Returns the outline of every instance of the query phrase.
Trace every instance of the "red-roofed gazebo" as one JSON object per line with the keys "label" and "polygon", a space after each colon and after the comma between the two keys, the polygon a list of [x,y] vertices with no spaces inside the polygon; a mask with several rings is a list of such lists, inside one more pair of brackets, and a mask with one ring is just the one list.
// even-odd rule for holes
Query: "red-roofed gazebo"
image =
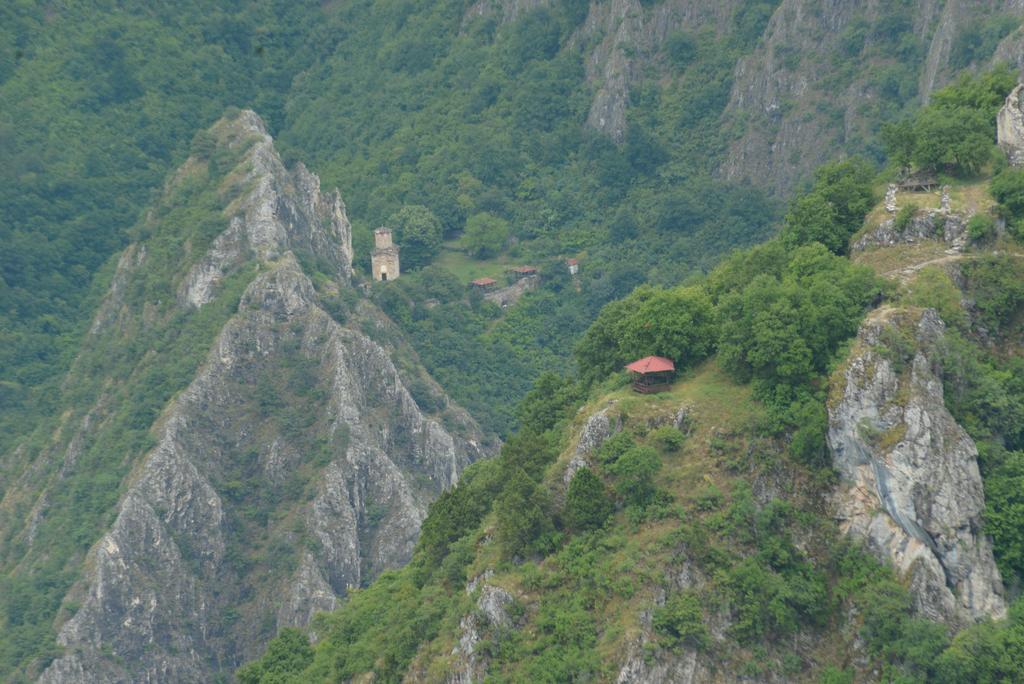
{"label": "red-roofed gazebo", "polygon": [[492,278],[487,277],[483,277],[471,281],[471,286],[477,288],[485,290],[492,288],[496,284],[496,280]]}
{"label": "red-roofed gazebo", "polygon": [[625,368],[633,373],[633,390],[640,393],[654,393],[668,390],[674,377],[675,369],[673,361],[663,357],[649,356],[628,364]]}

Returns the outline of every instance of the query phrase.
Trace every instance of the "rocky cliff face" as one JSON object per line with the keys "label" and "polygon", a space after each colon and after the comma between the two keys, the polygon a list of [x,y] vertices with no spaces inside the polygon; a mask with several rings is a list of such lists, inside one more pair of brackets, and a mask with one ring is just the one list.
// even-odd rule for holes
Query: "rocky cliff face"
{"label": "rocky cliff face", "polygon": [[290,171],[285,169],[262,122],[253,111],[243,111],[232,121],[221,121],[214,129],[214,133],[229,150],[247,148],[241,163],[233,172],[232,184],[247,189],[229,208],[232,214],[229,227],[215,239],[210,249],[190,270],[179,287],[178,298],[183,305],[201,307],[213,298],[216,285],[242,265],[253,259],[272,259],[289,250],[303,251],[317,256],[325,261],[339,278],[346,282],[351,275],[352,252],[350,227],[338,190],[326,196],[321,193],[319,179],[299,163]]}
{"label": "rocky cliff face", "polygon": [[949,413],[943,402],[940,353],[945,328],[935,311],[882,308],[872,313],[864,323],[845,366],[834,379],[830,401],[828,442],[841,480],[833,502],[843,530],[863,539],[880,559],[892,563],[910,582],[917,610],[923,615],[959,627],[987,617],[999,618],[1005,614],[1002,583],[992,555],[991,542],[980,532],[984,498],[975,444]]}
{"label": "rocky cliff face", "polygon": [[961,213],[942,210],[927,209],[918,211],[904,225],[900,225],[895,218],[887,219],[857,239],[852,246],[852,253],[857,253],[868,249],[913,244],[928,240],[934,240],[948,244],[950,254],[962,253],[969,240],[967,225],[969,217]]}
{"label": "rocky cliff face", "polygon": [[[40,676],[42,682],[206,682],[225,674],[258,651],[280,627],[306,625],[316,611],[331,609],[348,590],[409,559],[429,502],[458,479],[461,469],[485,453],[484,439],[466,413],[453,405],[431,415],[421,409],[406,387],[412,381],[442,407],[446,403],[438,386],[410,362],[401,373],[392,358],[399,344],[383,315],[352,293],[344,325],[325,311],[320,297],[348,287],[352,256],[348,223],[338,194],[321,195],[317,178],[300,166],[285,171],[258,116],[246,111],[213,127],[218,152],[240,158],[223,183],[240,189],[223,212],[227,228],[173,280],[171,321],[216,303],[234,274],[255,271],[236,308],[216,335],[194,379],[161,412],[151,430],[156,444],[130,469],[110,527],[79,566],[80,578],[65,601],[78,609],[61,627],[58,639],[65,652]],[[93,339],[165,322],[150,305],[133,302],[131,292],[152,267],[150,250],[145,242],[127,249],[93,327]],[[66,450],[93,438],[97,422],[87,417]],[[321,270],[317,288],[293,252],[303,254]]]}
{"label": "rocky cliff face", "polygon": [[999,146],[1006,154],[1011,164],[1019,167],[1024,161],[1024,109],[1021,102],[1021,95],[1024,90],[1024,86],[1018,85],[1009,95],[997,118],[997,137]]}
{"label": "rocky cliff face", "polygon": [[[637,0],[590,2],[586,19],[568,41],[569,48],[581,50],[593,97],[585,124],[621,143],[625,140],[632,96],[645,81],[667,88],[678,86],[666,49],[673,34],[681,32],[696,36],[706,31],[723,45],[742,46],[732,74],[731,89],[722,123],[735,132],[719,172],[726,179],[749,182],[787,192],[819,166],[844,150],[872,153],[879,123],[898,116],[907,100],[926,101],[931,92],[947,83],[960,67],[956,47],[966,30],[998,17],[1024,17],[1024,5],[1018,0],[916,0],[910,3],[858,2],[851,0],[784,0],[757,5],[730,0],[714,3],[678,0],[650,3]],[[536,8],[553,4],[548,0],[482,0],[473,5],[466,17],[491,16],[506,24]],[[1000,41],[994,55],[979,56],[986,63],[1005,62],[1024,67],[1024,30],[1016,30]],[[759,37],[749,23],[763,11],[771,15]]]}
{"label": "rocky cliff face", "polygon": [[691,31],[707,25],[722,33],[727,31],[729,20],[740,3],[730,1],[711,3],[688,0],[669,0],[649,7],[637,0],[613,0],[603,3],[592,3],[586,21],[574,39],[577,44],[592,45],[585,58],[587,79],[596,88],[587,119],[587,125],[608,135],[617,142],[624,141],[627,127],[626,114],[630,101],[630,92],[644,77],[645,71],[662,66],[662,48],[672,32],[684,29]]}
{"label": "rocky cliff face", "polygon": [[[998,15],[1022,16],[1024,7],[1018,0],[987,0],[980,2],[917,0],[896,15],[896,4],[853,2],[849,0],[782,0],[775,12],[756,50],[737,64],[727,116],[738,124],[738,135],[721,170],[724,177],[737,180],[746,178],[784,191],[842,150],[864,146],[890,100],[901,103],[916,96],[923,100],[949,80],[955,70],[950,64],[955,40],[970,25]],[[994,60],[1023,63],[1012,57],[1021,52],[1022,33],[1009,35],[998,48]],[[886,31],[906,21],[908,30],[898,47],[884,48]],[[873,69],[849,69],[853,65],[874,65]],[[903,92],[915,80],[914,92]]]}

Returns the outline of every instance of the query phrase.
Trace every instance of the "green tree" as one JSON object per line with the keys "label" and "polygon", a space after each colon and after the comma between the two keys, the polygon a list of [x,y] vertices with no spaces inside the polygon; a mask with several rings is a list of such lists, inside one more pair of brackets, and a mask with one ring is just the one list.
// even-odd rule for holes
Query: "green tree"
{"label": "green tree", "polygon": [[553,527],[549,511],[549,502],[541,489],[522,469],[516,468],[512,472],[494,506],[496,521],[496,537],[505,558],[512,559],[546,549]]}
{"label": "green tree", "polygon": [[983,622],[961,631],[946,650],[939,656],[936,666],[937,675],[935,679],[943,684],[957,684],[965,682],[1019,682],[1024,672],[1024,601],[1019,601],[1011,607],[1009,618],[1001,623]]}
{"label": "green tree", "polygon": [[428,208],[421,205],[409,205],[403,207],[388,219],[388,224],[395,232],[395,239],[401,249],[401,261],[403,270],[419,269],[428,265],[439,252],[441,247],[443,228],[439,218]]}
{"label": "green tree", "polygon": [[846,254],[850,237],[859,229],[866,215],[874,204],[872,186],[874,171],[869,163],[859,157],[848,160],[824,165],[815,173],[815,184],[813,190],[795,201],[785,219],[782,238],[787,247],[793,248],[816,241],[828,247],[835,254]]}
{"label": "green tree", "polygon": [[535,382],[533,387],[517,408],[517,416],[520,422],[521,429],[537,433],[541,433],[552,428],[561,420],[567,417],[583,396],[582,388],[570,379],[550,371],[541,374]]}
{"label": "green tree", "polygon": [[993,140],[991,134],[991,124],[985,112],[959,107],[954,109],[933,107],[927,107],[919,114],[915,122],[916,141],[912,160],[921,167],[934,170],[947,170],[959,173],[977,173],[983,165],[990,160],[993,148]]}
{"label": "green tree", "polygon": [[507,221],[490,213],[479,213],[469,218],[466,223],[466,228],[462,240],[468,253],[476,259],[486,259],[494,257],[503,250],[509,237],[509,225]]}
{"label": "green tree", "polygon": [[704,622],[703,610],[699,596],[688,592],[676,593],[662,606],[655,609],[653,615],[653,627],[661,642],[665,643],[670,648],[681,646],[688,646],[694,648],[704,648],[709,644],[710,636]]}
{"label": "green tree", "polygon": [[992,538],[1001,571],[1008,583],[1014,577],[1024,579],[1024,451],[1004,452],[997,467],[988,470],[984,476],[986,510],[985,515],[985,532]]}
{"label": "green tree", "polygon": [[616,477],[615,490],[627,505],[645,506],[653,498],[655,491],[655,476],[661,467],[661,461],[657,451],[650,447],[644,446],[634,446],[621,455],[618,459],[608,466],[608,470]]}
{"label": "green tree", "polygon": [[293,628],[285,628],[268,646],[266,651],[260,659],[249,664],[237,671],[236,678],[239,684],[268,684],[287,681],[292,675],[298,675],[312,663],[313,652],[307,636],[300,630]]}
{"label": "green tree", "polygon": [[717,328],[715,312],[708,295],[698,286],[668,290],[653,289],[648,296],[640,296],[638,304],[622,322],[619,347],[623,355],[619,359],[624,361],[649,355],[665,356],[676,362],[679,367],[689,367],[702,360],[713,352],[717,336]]}
{"label": "green tree", "polygon": [[572,530],[583,531],[600,528],[614,510],[614,505],[607,493],[604,483],[588,468],[582,468],[576,472],[571,481],[566,494],[565,515],[566,521]]}
{"label": "green tree", "polygon": [[793,248],[816,241],[821,243],[837,254],[844,252],[846,247],[846,239],[845,230],[840,226],[835,206],[819,194],[814,193],[804,196],[795,201],[790,211],[786,216],[782,233],[782,241],[788,247]]}
{"label": "green tree", "polygon": [[823,165],[815,173],[815,182],[814,191],[824,197],[835,208],[837,221],[850,236],[861,227],[865,217],[875,204],[875,199],[872,187],[876,170],[869,162],[859,156],[850,159]]}
{"label": "green tree", "polygon": [[989,187],[991,193],[998,203],[998,213],[1008,222],[1011,232],[1019,239],[1024,238],[1024,170],[1014,168],[1008,166],[999,172],[993,179]]}
{"label": "green tree", "polygon": [[[826,371],[833,354],[841,342],[854,334],[866,307],[880,292],[880,283],[869,270],[831,253],[821,244],[812,243],[795,250],[781,273],[757,275],[740,289],[723,294],[718,305],[721,333],[719,344],[719,358],[726,370],[740,381],[756,380],[755,390],[761,397],[777,407],[787,406],[806,390],[814,377]],[[722,268],[736,268],[734,263]]]}
{"label": "green tree", "polygon": [[583,377],[591,380],[603,377],[621,368],[628,362],[647,355],[659,355],[672,359],[679,368],[689,367],[705,359],[714,351],[718,330],[716,314],[710,298],[703,289],[695,287],[680,287],[666,290],[649,286],[641,286],[624,299],[605,306],[574,349]]}
{"label": "green tree", "polygon": [[911,162],[924,169],[931,171],[945,170],[960,175],[977,173],[990,159],[994,148],[996,115],[1006,96],[1017,82],[1017,77],[1009,68],[1002,66],[980,75],[966,74],[953,84],[932,94],[930,103],[911,118],[886,126],[882,132],[882,139],[891,158],[902,166]]}

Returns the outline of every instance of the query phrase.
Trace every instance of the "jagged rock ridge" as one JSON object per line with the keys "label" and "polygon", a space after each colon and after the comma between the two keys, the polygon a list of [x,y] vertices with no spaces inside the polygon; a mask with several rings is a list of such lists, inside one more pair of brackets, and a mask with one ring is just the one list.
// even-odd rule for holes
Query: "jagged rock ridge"
{"label": "jagged rock ridge", "polygon": [[[874,138],[880,121],[895,114],[882,111],[915,97],[922,102],[955,75],[954,49],[958,36],[969,25],[1000,15],[1024,17],[1024,6],[1017,0],[982,0],[977,2],[917,0],[903,10],[910,19],[905,39],[916,43],[909,55],[867,55],[861,49],[870,50],[892,26],[883,15],[890,9],[885,3],[866,3],[849,0],[782,0],[776,3],[761,35],[734,67],[723,123],[735,132],[719,171],[722,177],[787,192],[840,150],[864,150]],[[650,3],[637,0],[590,2],[586,18],[569,40],[569,48],[582,50],[587,81],[594,92],[585,124],[620,143],[625,140],[632,93],[646,81],[658,78],[663,85],[672,82],[673,70],[665,53],[670,37],[678,31],[695,35],[707,30],[720,40],[733,40],[741,10],[754,4],[728,0],[715,3],[679,0]],[[551,6],[551,0],[480,0],[466,13],[466,20],[487,15],[507,24],[536,7]],[[1024,67],[1024,29],[1018,29],[1002,39],[989,63],[1005,62]],[[906,67],[917,88],[903,84],[895,94],[891,83],[876,77]]]}
{"label": "jagged rock ridge", "polygon": [[[847,64],[869,64],[852,41],[857,35],[866,47],[881,39],[864,32],[887,8],[887,3],[863,3],[850,0],[783,0],[777,7],[756,50],[737,64],[726,117],[741,124],[740,134],[732,144],[721,174],[733,180],[745,179],[786,192],[818,166],[836,156],[838,150],[862,145],[873,136],[872,128],[884,95],[872,80],[872,70],[849,73],[847,79],[838,75]],[[983,0],[978,2],[918,0],[907,10],[913,25],[909,29],[923,56],[899,66],[912,68],[917,74],[917,91],[901,98],[916,96],[923,102],[957,72],[951,60],[957,35],[972,22],[1001,14],[1021,17],[1024,7],[1018,0]],[[1004,38],[991,61],[1008,61],[1018,67],[1024,65],[1023,35],[1019,30]],[[877,69],[888,69],[898,60],[878,57]]]}
{"label": "jagged rock ridge", "polygon": [[217,237],[209,251],[192,268],[180,286],[178,296],[181,303],[199,307],[213,299],[215,285],[231,272],[251,259],[272,259],[286,250],[302,250],[324,259],[345,282],[350,277],[352,260],[351,229],[338,191],[325,195],[321,193],[319,179],[299,163],[290,171],[285,169],[273,146],[273,142],[261,119],[252,110],[245,110],[230,122],[222,122],[217,125],[228,149],[249,146],[242,164],[238,167],[236,184],[251,189],[235,202],[229,228]]}
{"label": "jagged rock ridge", "polygon": [[960,627],[983,618],[1005,616],[1002,582],[993,558],[991,543],[981,531],[984,497],[975,444],[944,406],[941,372],[941,348],[945,326],[935,311],[883,308],[872,313],[861,326],[857,341],[842,371],[833,379],[833,392],[829,402],[829,443],[840,482],[833,500],[842,529],[864,540],[875,554],[909,578],[916,608],[922,615]]}
{"label": "jagged rock ridge", "polygon": [[1011,164],[1019,167],[1024,161],[1024,109],[1021,102],[1021,95],[1024,90],[1024,85],[1018,85],[1008,96],[1004,105],[999,112],[997,120],[997,139],[1000,147],[1006,154]]}
{"label": "jagged rock ridge", "polygon": [[[217,299],[220,284],[234,272],[258,266],[260,272],[246,288],[236,312],[220,330],[196,378],[164,410],[153,429],[158,442],[134,468],[111,528],[89,553],[81,580],[67,599],[81,606],[59,631],[59,642],[66,650],[41,676],[42,682],[209,682],[256,654],[280,627],[306,625],[316,611],[331,609],[346,591],[409,559],[429,502],[458,479],[461,469],[486,452],[482,435],[464,410],[448,405],[443,415],[426,415],[417,404],[386,348],[353,326],[341,325],[321,307],[318,292],[291,249],[311,255],[344,288],[351,274],[351,237],[339,195],[321,195],[317,178],[302,167],[285,170],[259,117],[247,111],[218,123],[212,131],[221,145],[250,145],[240,164],[231,172],[245,189],[226,209],[228,227],[168,294],[183,311],[204,306]],[[95,336],[116,323],[145,318],[124,295],[132,280],[148,268],[145,243],[128,249],[93,327]],[[385,318],[363,300],[348,313],[364,329],[395,335]],[[417,380],[445,404],[439,388],[423,374]]]}

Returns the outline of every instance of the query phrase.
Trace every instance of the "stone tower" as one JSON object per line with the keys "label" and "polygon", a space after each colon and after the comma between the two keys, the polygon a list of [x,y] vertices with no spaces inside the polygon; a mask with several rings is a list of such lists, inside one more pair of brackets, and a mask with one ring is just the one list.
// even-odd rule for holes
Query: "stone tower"
{"label": "stone tower", "polygon": [[399,248],[393,244],[391,230],[385,227],[380,227],[374,231],[375,247],[371,255],[372,271],[373,279],[377,281],[396,280],[400,276],[399,261]]}

